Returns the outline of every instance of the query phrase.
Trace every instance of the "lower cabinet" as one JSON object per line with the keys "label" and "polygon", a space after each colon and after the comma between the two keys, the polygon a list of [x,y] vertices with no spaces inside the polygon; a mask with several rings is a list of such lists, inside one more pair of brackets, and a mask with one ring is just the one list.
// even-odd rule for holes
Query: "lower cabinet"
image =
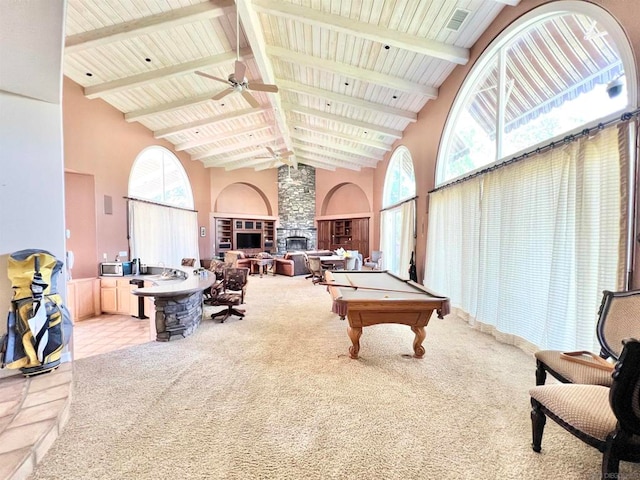
{"label": "lower cabinet", "polygon": [[96,278],[87,278],[85,279],[74,279],[67,282],[67,295],[65,305],[70,312],[73,321],[79,321],[101,315],[101,302],[100,279]]}
{"label": "lower cabinet", "polygon": [[100,278],[101,286],[100,290],[101,308],[103,313],[126,314],[128,315],[137,312],[137,305],[136,298],[132,295],[131,291],[137,287],[129,283],[129,279],[121,278]]}

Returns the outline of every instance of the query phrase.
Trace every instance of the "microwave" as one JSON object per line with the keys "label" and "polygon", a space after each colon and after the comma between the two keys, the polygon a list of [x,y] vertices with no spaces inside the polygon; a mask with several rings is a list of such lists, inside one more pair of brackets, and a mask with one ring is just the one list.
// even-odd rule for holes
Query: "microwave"
{"label": "microwave", "polygon": [[100,276],[117,276],[132,275],[132,262],[108,262],[100,264]]}

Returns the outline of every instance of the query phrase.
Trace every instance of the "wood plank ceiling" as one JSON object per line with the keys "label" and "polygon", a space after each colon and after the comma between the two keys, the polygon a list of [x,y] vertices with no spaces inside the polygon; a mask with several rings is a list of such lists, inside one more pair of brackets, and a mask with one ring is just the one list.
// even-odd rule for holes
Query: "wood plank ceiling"
{"label": "wood plank ceiling", "polygon": [[[457,65],[467,63],[470,47],[504,7],[518,4],[520,0],[235,0],[68,0],[64,74],[84,88],[84,94],[91,99],[100,98],[122,112],[127,122],[138,122],[207,167],[264,169],[301,163],[322,169],[375,167],[426,103],[437,97],[439,86]],[[235,72],[237,55],[248,79],[248,89],[221,82]],[[260,83],[278,86],[277,94],[258,90]],[[464,18],[458,29],[450,28]],[[218,79],[207,78],[196,71]]]}

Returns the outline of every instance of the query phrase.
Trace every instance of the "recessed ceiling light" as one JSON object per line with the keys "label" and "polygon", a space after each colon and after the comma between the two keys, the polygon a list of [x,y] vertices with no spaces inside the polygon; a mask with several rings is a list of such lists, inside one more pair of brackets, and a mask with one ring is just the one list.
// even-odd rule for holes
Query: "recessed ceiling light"
{"label": "recessed ceiling light", "polygon": [[87,71],[86,76],[91,77],[94,75],[90,72],[88,72]]}
{"label": "recessed ceiling light", "polygon": [[151,62],[151,59],[147,57],[146,59],[145,57],[145,61],[147,62]]}
{"label": "recessed ceiling light", "polygon": [[197,130],[196,129],[195,134],[199,134],[199,130]]}
{"label": "recessed ceiling light", "polygon": [[388,45],[384,45],[384,48],[387,50],[391,49],[390,48],[390,46]]}
{"label": "recessed ceiling light", "polygon": [[346,85],[344,86],[349,86],[349,83],[347,82],[343,83]]}
{"label": "recessed ceiling light", "polygon": [[329,103],[325,104],[329,107],[332,105]]}
{"label": "recessed ceiling light", "polygon": [[392,97],[393,99],[397,99],[398,98],[397,95],[393,95]]}

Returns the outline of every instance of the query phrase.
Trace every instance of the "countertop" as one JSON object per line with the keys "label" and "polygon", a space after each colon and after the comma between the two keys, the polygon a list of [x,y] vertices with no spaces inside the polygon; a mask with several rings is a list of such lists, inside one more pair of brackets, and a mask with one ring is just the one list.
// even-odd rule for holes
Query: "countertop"
{"label": "countertop", "polygon": [[178,271],[187,278],[183,278],[161,279],[160,274],[140,275],[134,275],[123,277],[132,280],[140,280],[149,281],[155,284],[155,286],[139,288],[132,291],[134,295],[140,296],[169,297],[181,295],[185,295],[206,290],[212,286],[217,281],[214,274],[205,270],[202,275],[194,274],[192,268],[185,269],[173,267],[165,269],[168,271]]}

